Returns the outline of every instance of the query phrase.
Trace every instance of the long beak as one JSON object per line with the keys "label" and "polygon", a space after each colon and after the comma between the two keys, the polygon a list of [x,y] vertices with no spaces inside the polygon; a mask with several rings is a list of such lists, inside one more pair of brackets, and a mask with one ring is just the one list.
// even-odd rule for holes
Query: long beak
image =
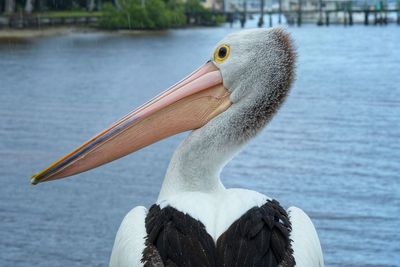
{"label": "long beak", "polygon": [[38,174],[31,177],[31,184],[58,179],[80,173],[97,167],[122,157],[158,141],[181,132],[200,128],[213,118],[227,109],[231,104],[228,91],[224,88],[220,72],[213,63],[208,62],[196,71],[152,100],[125,116],[110,127],[88,141],[72,152],[63,157]]}

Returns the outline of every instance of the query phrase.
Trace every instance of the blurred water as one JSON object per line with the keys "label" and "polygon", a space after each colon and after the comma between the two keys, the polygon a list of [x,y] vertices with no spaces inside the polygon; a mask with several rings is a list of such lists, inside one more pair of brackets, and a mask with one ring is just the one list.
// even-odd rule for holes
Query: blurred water
{"label": "blurred water", "polygon": [[[135,205],[151,205],[156,199],[171,153],[186,134],[170,138],[108,165],[72,178],[31,187],[29,177],[113,122],[121,116],[173,83],[207,60],[214,44],[233,29],[224,27],[180,30],[140,35],[122,35],[102,33],[77,33],[22,42],[0,44],[0,175],[2,183],[0,190],[0,266],[107,266],[115,234],[124,215]],[[319,233],[327,266],[399,266],[399,235],[400,107],[400,27],[338,27],[320,28],[307,26],[300,28],[289,28],[297,44],[299,56],[297,81],[287,102],[269,126],[223,170],[223,181],[227,187],[243,187],[259,191],[277,199],[286,206],[295,205],[305,210],[312,218]]]}

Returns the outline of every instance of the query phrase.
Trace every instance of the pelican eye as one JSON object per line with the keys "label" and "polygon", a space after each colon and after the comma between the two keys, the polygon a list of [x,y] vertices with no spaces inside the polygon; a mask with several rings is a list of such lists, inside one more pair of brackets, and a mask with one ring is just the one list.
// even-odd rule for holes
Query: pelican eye
{"label": "pelican eye", "polygon": [[230,47],[228,45],[222,44],[224,45],[220,45],[216,50],[214,54],[214,59],[217,63],[221,63],[225,61],[229,56],[230,51]]}

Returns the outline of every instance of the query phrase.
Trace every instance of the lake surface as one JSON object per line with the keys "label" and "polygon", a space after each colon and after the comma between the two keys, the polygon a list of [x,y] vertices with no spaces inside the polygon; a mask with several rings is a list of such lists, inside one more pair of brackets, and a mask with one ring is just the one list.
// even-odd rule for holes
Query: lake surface
{"label": "lake surface", "polygon": [[[107,266],[117,229],[125,214],[136,205],[150,206],[156,199],[171,155],[186,133],[165,140],[110,164],[78,176],[33,187],[29,183],[30,176],[73,149],[120,117],[178,80],[208,60],[215,43],[238,28],[222,27],[176,30],[160,33],[133,35],[102,33],[74,33],[62,36],[42,38],[24,42],[0,44],[0,215],[0,266]],[[327,266],[400,266],[400,188],[400,26],[383,27],[322,27],[310,26],[288,28],[297,44],[299,57],[297,79],[288,100],[267,128],[227,165],[222,174],[223,183],[228,187],[242,187],[259,191],[278,200],[287,207],[294,205],[304,209],[311,217],[319,234]]]}

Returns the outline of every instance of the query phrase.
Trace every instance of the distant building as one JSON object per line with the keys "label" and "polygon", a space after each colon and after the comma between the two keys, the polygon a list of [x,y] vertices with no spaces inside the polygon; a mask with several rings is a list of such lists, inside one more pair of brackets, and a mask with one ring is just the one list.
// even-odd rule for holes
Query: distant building
{"label": "distant building", "polygon": [[242,0],[201,0],[202,5],[207,8],[213,10],[223,12],[234,12],[243,11],[245,2],[247,2],[247,8],[256,8],[260,9],[260,0],[246,0],[248,1]]}
{"label": "distant building", "polygon": [[[242,11],[245,9],[245,5],[247,10],[248,11],[260,11],[261,5],[261,0],[224,0],[224,4],[223,4],[225,13],[226,12],[233,12]],[[264,1],[264,5],[265,11],[268,7],[268,3],[269,4],[272,2],[270,0],[266,0]]]}
{"label": "distant building", "polygon": [[211,10],[218,11],[223,11],[223,0],[201,0],[202,5],[206,8],[207,8]]}

